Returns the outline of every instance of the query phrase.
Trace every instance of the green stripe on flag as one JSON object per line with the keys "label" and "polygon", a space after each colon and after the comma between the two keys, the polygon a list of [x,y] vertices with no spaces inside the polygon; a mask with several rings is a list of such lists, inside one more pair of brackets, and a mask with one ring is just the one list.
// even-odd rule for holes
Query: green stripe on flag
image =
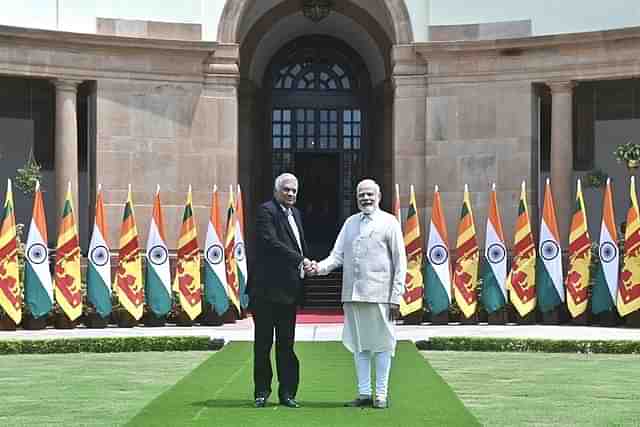
{"label": "green stripe on flag", "polygon": [[148,306],[155,315],[159,317],[165,316],[171,311],[171,298],[157,273],[154,268],[147,263],[145,286],[145,299]]}
{"label": "green stripe on flag", "polygon": [[482,269],[483,273],[482,280],[482,289],[480,299],[488,313],[492,313],[502,308],[505,304],[504,295],[499,285],[489,262],[483,256]]}
{"label": "green stripe on flag", "polygon": [[187,204],[185,207],[183,217],[183,222],[192,217],[192,211],[191,204]]}
{"label": "green stripe on flag", "polygon": [[69,200],[66,200],[64,206],[62,216],[65,217],[71,214],[72,210],[71,205]]}
{"label": "green stripe on flag", "polygon": [[427,262],[424,269],[423,277],[425,278],[426,294],[426,299],[427,305],[432,313],[432,314],[437,315],[449,309],[449,299],[446,291],[437,274],[429,262]]}
{"label": "green stripe on flag", "polygon": [[223,285],[208,263],[205,263],[205,287],[204,285],[205,299],[206,303],[213,307],[218,316],[223,314],[229,309],[229,300]]}
{"label": "green stripe on flag", "polygon": [[28,310],[35,319],[39,318],[49,313],[52,308],[52,302],[48,294],[44,288],[38,276],[29,262],[25,262],[25,276],[24,283],[25,301]]}
{"label": "green stripe on flag", "polygon": [[593,314],[599,314],[607,311],[611,311],[614,307],[614,302],[610,294],[610,291],[607,284],[602,265],[600,264],[596,271],[596,275],[591,297],[592,311]]}
{"label": "green stripe on flag", "polygon": [[93,264],[89,263],[87,267],[87,296],[89,303],[95,307],[97,313],[103,318],[105,318],[109,316],[112,310],[111,295],[101,276],[95,268]]}
{"label": "green stripe on flag", "polygon": [[246,293],[246,278],[243,273],[241,268],[237,268],[238,274],[239,292],[240,300],[240,304],[242,308],[247,308],[248,306],[249,301],[249,297]]}
{"label": "green stripe on flag", "polygon": [[541,312],[547,312],[553,310],[556,306],[560,305],[562,301],[555,287],[552,279],[547,270],[543,261],[539,258],[537,258],[536,275],[536,290],[537,304]]}

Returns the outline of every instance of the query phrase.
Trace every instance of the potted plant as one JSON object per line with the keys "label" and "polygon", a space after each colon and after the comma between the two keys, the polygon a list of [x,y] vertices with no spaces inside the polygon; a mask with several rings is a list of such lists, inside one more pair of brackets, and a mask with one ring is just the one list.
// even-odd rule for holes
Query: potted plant
{"label": "potted plant", "polygon": [[31,151],[28,159],[24,166],[16,170],[15,183],[16,187],[22,191],[27,196],[31,195],[35,192],[36,182],[42,181],[41,167],[34,158],[33,151]]}
{"label": "potted plant", "polygon": [[609,176],[600,169],[593,169],[583,176],[583,186],[586,188],[599,188],[604,186],[608,177]]}
{"label": "potted plant", "polygon": [[623,144],[618,145],[613,153],[619,163],[626,163],[627,167],[632,170],[638,168],[640,165],[640,144],[633,143],[630,141]]}

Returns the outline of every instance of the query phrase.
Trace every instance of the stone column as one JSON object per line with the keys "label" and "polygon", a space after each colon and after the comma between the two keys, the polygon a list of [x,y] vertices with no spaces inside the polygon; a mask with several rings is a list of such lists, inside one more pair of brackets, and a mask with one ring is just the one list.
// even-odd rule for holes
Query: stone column
{"label": "stone column", "polygon": [[76,219],[78,215],[77,195],[78,189],[78,142],[77,119],[77,88],[81,81],[75,80],[58,79],[54,81],[56,92],[55,145],[55,170],[56,214],[59,218],[63,208],[68,184],[70,181]]}
{"label": "stone column", "polygon": [[392,187],[386,189],[390,201],[395,193],[394,187],[396,183],[400,185],[402,205],[406,206],[410,185],[415,185],[417,202],[419,211],[424,212],[427,189],[426,154],[426,135],[427,65],[417,53],[414,46],[394,46],[392,52],[393,73],[391,77],[393,92],[392,131],[391,158],[387,161],[392,161]]}
{"label": "stone column", "polygon": [[573,146],[572,137],[573,115],[573,102],[572,98],[574,83],[570,81],[555,81],[547,83],[551,91],[552,101],[551,136],[550,163],[551,183],[554,199],[561,243],[563,248],[567,247],[570,220],[574,203],[572,196],[573,182],[572,178],[573,166]]}

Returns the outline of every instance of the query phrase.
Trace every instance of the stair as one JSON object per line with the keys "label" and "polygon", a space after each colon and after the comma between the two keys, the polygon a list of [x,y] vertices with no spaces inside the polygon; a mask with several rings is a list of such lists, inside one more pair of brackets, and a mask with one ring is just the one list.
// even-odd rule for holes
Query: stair
{"label": "stair", "polygon": [[326,276],[309,277],[304,280],[305,296],[305,300],[303,306],[304,309],[321,309],[332,310],[341,309],[342,271],[333,272]]}

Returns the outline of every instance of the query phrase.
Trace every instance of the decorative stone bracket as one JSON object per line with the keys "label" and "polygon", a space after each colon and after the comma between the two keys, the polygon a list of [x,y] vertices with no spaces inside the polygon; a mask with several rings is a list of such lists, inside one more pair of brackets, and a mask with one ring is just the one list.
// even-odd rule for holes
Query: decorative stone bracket
{"label": "decorative stone bracket", "polygon": [[232,76],[233,75],[239,76],[239,66],[240,50],[238,44],[219,44],[216,48],[207,58],[204,63],[204,68],[203,70],[205,74],[224,75]]}

